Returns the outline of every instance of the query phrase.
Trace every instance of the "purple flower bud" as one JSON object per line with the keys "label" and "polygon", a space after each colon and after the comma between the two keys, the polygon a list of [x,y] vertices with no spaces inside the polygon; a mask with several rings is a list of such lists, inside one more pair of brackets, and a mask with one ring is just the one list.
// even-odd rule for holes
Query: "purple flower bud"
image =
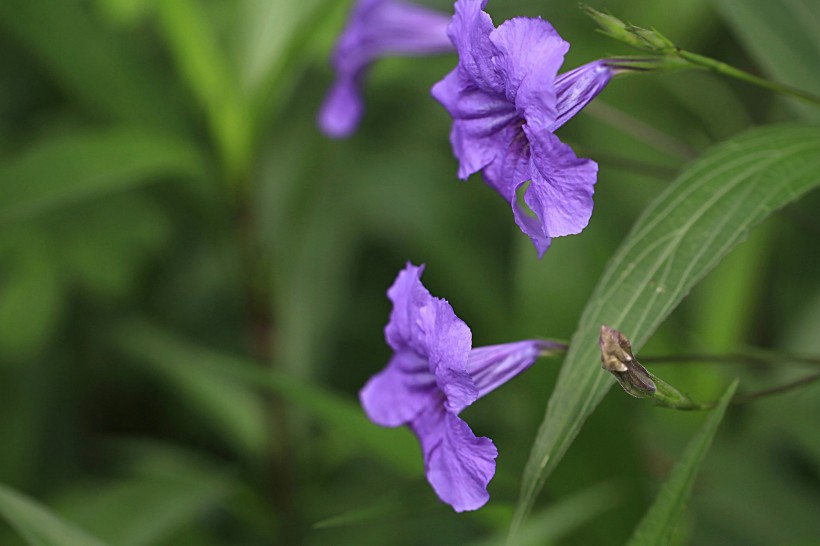
{"label": "purple flower bud", "polygon": [[489,498],[487,487],[495,472],[496,449],[490,439],[476,436],[458,415],[467,406],[531,366],[541,352],[557,346],[548,342],[532,340],[472,349],[471,330],[455,314],[447,301],[432,296],[421,283],[420,278],[423,268],[408,263],[387,293],[394,306],[384,335],[394,353],[386,367],[370,379],[360,392],[360,399],[367,416],[377,424],[391,427],[408,425],[421,443],[427,478],[440,499],[459,512],[481,508]]}
{"label": "purple flower bud", "polygon": [[338,40],[332,56],[332,65],[336,72],[336,80],[329,91],[321,108],[318,118],[319,127],[328,137],[341,138],[348,136],[354,132],[364,112],[364,105],[361,95],[361,85],[372,62],[383,56],[401,56],[424,55],[452,51],[453,47],[446,35],[446,29],[450,19],[448,15],[399,0],[359,0],[353,9],[347,24]]}
{"label": "purple flower bud", "polygon": [[[597,165],[592,161],[578,157],[552,133],[594,98],[611,79],[612,71],[605,61],[594,62],[559,76],[558,72],[569,46],[546,20],[520,17],[512,19],[495,28],[488,14],[482,10],[487,0],[458,0],[448,33],[459,54],[459,62],[455,69],[432,88],[432,94],[454,118],[450,139],[459,164],[458,176],[463,179],[481,170],[486,180],[511,205],[517,225],[532,239],[540,258],[550,245],[552,237],[576,234],[586,227],[593,209],[593,188],[597,178]],[[518,204],[517,192],[528,180],[530,184],[523,195],[528,211]]]}

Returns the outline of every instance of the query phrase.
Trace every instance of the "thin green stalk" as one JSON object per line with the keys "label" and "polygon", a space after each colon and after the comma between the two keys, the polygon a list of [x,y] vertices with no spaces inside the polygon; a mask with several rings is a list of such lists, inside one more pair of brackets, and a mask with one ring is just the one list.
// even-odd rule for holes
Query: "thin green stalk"
{"label": "thin green stalk", "polygon": [[716,72],[772,91],[791,96],[805,101],[820,107],[820,97],[797,88],[762,78],[717,60],[701,55],[678,48],[675,48],[675,54],[681,58],[687,60],[690,64]]}

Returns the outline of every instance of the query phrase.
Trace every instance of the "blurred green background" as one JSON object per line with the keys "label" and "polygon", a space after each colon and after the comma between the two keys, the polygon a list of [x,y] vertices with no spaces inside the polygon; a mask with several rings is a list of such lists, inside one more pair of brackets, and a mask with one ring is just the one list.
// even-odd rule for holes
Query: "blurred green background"
{"label": "blurred green background", "polygon": [[[457,514],[437,500],[424,478],[419,450],[407,430],[384,430],[365,421],[355,393],[390,357],[382,335],[390,308],[384,293],[406,260],[427,264],[425,282],[433,294],[449,300],[480,346],[532,337],[569,338],[603,267],[642,210],[700,151],[754,125],[790,120],[818,121],[818,114],[741,83],[696,71],[615,80],[593,105],[562,129],[560,137],[601,164],[593,220],[581,236],[558,239],[542,261],[513,222],[508,206],[477,177],[459,183],[448,140],[450,117],[429,95],[429,88],[456,64],[454,55],[384,60],[375,66],[365,91],[368,109],[359,132],[347,141],[329,141],[316,130],[315,114],[332,77],[327,58],[351,2],[270,0],[2,0],[0,15],[0,483],[47,506],[59,517],[111,545],[414,544],[486,544],[504,535],[518,492],[521,473],[561,362],[550,358],[464,412],[475,433],[493,438],[500,452],[489,505],[475,513]],[[820,534],[820,390],[816,387],[731,409],[697,482],[681,544],[817,545]],[[819,195],[815,192],[762,225],[689,296],[642,353],[729,352],[748,346],[820,354]],[[586,426],[547,485],[532,519],[535,544],[623,544],[704,416],[659,409],[613,390]],[[656,28],[682,46],[820,94],[820,73],[799,69],[820,59],[820,4],[814,0],[674,0],[649,6],[640,0],[610,0],[594,4],[638,25]],[[544,2],[492,0],[490,10],[496,23],[515,15],[544,16],[573,44],[564,68],[627,50],[597,33],[572,0]],[[795,366],[722,366],[695,363],[662,368],[663,377],[701,400],[715,399],[733,375],[743,377],[742,390],[773,385],[802,374]],[[0,521],[0,545],[25,544],[12,527]],[[430,0],[427,5],[451,12],[451,2]]]}

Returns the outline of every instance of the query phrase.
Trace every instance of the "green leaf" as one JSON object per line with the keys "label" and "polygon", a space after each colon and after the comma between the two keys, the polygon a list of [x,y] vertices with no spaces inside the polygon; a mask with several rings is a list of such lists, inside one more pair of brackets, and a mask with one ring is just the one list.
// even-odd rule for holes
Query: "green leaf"
{"label": "green leaf", "polygon": [[636,353],[695,284],[719,263],[746,235],[748,230],[775,211],[820,184],[820,127],[778,126],[752,130],[714,148],[693,164],[661,195],[648,207],[608,265],[586,307],[572,341],[524,472],[521,495],[511,531],[513,537],[528,514],[539,491],[580,430],[584,422],[613,384],[612,378],[601,369],[597,335],[602,323],[614,327],[630,338]]}
{"label": "green leaf", "polygon": [[189,86],[208,116],[211,132],[220,154],[229,179],[245,175],[250,164],[252,131],[247,102],[240,95],[236,76],[220,43],[218,34],[202,3],[191,0],[175,0],[171,2],[158,2],[156,6],[158,17],[179,70],[187,80]]}
{"label": "green leaf", "polygon": [[[590,523],[604,513],[623,503],[624,499],[616,484],[611,481],[592,486],[557,500],[552,504],[533,516],[524,528],[518,539],[517,546],[539,546],[556,543],[566,536]],[[504,535],[500,535],[476,541],[470,546],[494,546],[504,544]]]}
{"label": "green leaf", "polygon": [[81,484],[60,497],[55,504],[61,512],[105,540],[118,546],[150,546],[175,543],[172,539],[186,528],[201,526],[201,519],[216,509],[225,507],[228,501],[234,501],[240,485],[223,466],[197,453],[190,453],[181,449],[145,442],[125,441],[115,445],[118,465],[124,460],[123,476],[104,483]]}
{"label": "green leaf", "polygon": [[357,404],[319,386],[308,383],[295,377],[265,368],[260,364],[187,342],[143,322],[130,322],[120,327],[116,335],[120,343],[132,354],[139,354],[162,359],[168,364],[185,363],[199,373],[219,380],[224,384],[251,386],[274,393],[294,407],[306,412],[327,428],[358,446],[359,451],[380,459],[397,471],[408,476],[418,476],[421,470],[421,459],[418,446],[408,430],[391,430],[379,427],[370,422]]}
{"label": "green leaf", "polygon": [[63,306],[63,290],[58,265],[54,262],[53,248],[46,236],[38,230],[24,229],[7,230],[0,239],[0,319],[0,358],[11,362],[26,363],[27,359],[41,353],[58,324]]}
{"label": "green leaf", "polygon": [[105,546],[102,542],[72,524],[61,519],[46,508],[27,497],[5,486],[0,485],[0,512],[7,520],[31,546]]}
{"label": "green leaf", "polygon": [[187,142],[161,133],[131,129],[114,129],[105,131],[68,134],[39,143],[12,160],[0,165],[0,224],[26,219],[53,209],[102,195],[152,182],[163,176],[196,176],[201,172],[203,160],[197,149]]}
{"label": "green leaf", "polygon": [[738,382],[736,379],[727,389],[717,406],[710,412],[706,421],[689,443],[681,458],[662,487],[654,503],[639,524],[627,545],[630,546],[660,546],[668,544],[684,511],[687,500],[690,495],[697,472],[708,451],[718,427],[725,413],[726,409],[736,390]]}
{"label": "green leaf", "polygon": [[175,129],[182,126],[179,105],[169,100],[173,95],[164,75],[153,71],[150,64],[138,57],[139,48],[131,47],[123,35],[116,39],[95,24],[83,7],[84,1],[52,2],[48,0],[4,0],[0,5],[0,28],[32,52],[64,88],[80,99],[94,116],[103,113],[116,120],[124,120],[155,126]]}
{"label": "green leaf", "polygon": [[[820,36],[817,31],[817,23],[820,19],[820,3],[813,0],[719,0],[717,3],[723,16],[748,50],[769,76],[779,81],[816,94],[820,94],[820,72],[816,69],[820,61]],[[810,119],[820,119],[820,108],[794,101],[795,106]]]}

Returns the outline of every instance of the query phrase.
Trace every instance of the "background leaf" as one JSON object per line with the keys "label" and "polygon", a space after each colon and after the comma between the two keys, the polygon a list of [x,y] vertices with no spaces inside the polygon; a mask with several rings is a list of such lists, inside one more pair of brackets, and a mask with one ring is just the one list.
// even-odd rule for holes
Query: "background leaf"
{"label": "background leaf", "polygon": [[720,259],[745,237],[749,229],[773,212],[820,184],[820,129],[813,127],[781,126],[753,130],[717,147],[687,169],[644,213],[612,259],[588,303],[575,334],[530,454],[523,478],[521,497],[511,532],[513,536],[530,510],[537,494],[578,433],[581,427],[614,382],[600,369],[597,339],[599,327],[604,323],[624,332],[636,352],[694,285],[719,263]]}
{"label": "background leaf", "polygon": [[718,427],[737,388],[738,381],[736,379],[727,389],[716,407],[710,411],[706,421],[691,441],[659,492],[656,500],[638,526],[627,546],[663,546],[668,544],[683,513],[699,468],[708,451]]}
{"label": "background leaf", "polygon": [[0,512],[17,530],[27,541],[32,546],[104,546],[104,544],[84,531],[59,518],[46,508],[21,494],[0,484]]}
{"label": "background leaf", "polygon": [[166,176],[195,176],[200,174],[204,161],[196,148],[184,141],[166,134],[129,128],[102,131],[66,134],[37,144],[18,157],[0,165],[0,224],[25,219],[52,209],[128,188],[146,184]]}
{"label": "background leaf", "polygon": [[[817,31],[820,20],[820,3],[813,0],[719,0],[717,4],[724,18],[730,25],[748,51],[760,64],[768,76],[776,80],[815,94],[820,94],[820,73],[816,68],[820,62],[820,36]],[[820,120],[820,110],[815,106],[805,104],[795,99],[788,99],[806,118]]]}

